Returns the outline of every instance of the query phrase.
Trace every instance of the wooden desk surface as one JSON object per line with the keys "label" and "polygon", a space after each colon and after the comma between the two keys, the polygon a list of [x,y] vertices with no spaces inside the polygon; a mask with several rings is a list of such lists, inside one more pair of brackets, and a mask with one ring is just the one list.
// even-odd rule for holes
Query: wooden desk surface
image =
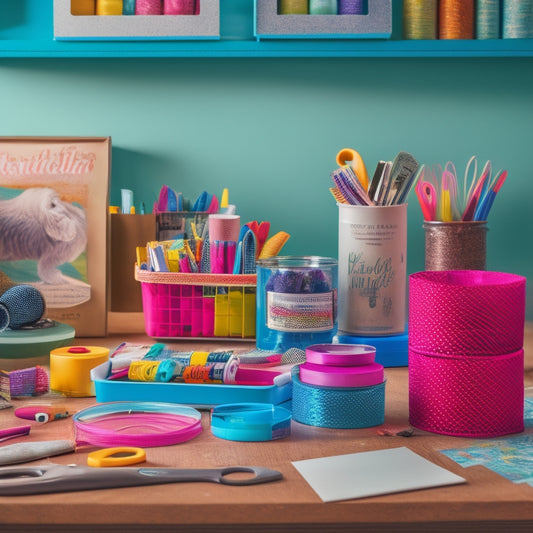
{"label": "wooden desk surface", "polygon": [[[443,436],[416,430],[412,437],[380,436],[377,428],[354,430],[336,430],[312,427],[293,422],[291,436],[278,441],[255,443],[240,443],[218,439],[210,433],[209,414],[204,411],[202,420],[204,431],[199,437],[179,445],[147,449],[147,467],[207,468],[234,465],[257,465],[279,470],[284,480],[250,487],[235,487],[204,483],[175,484],[17,497],[0,497],[0,529],[2,533],[36,531],[58,532],[161,531],[229,532],[304,531],[337,532],[358,530],[368,532],[392,529],[399,531],[531,531],[533,524],[533,487],[513,483],[482,466],[463,468],[438,450],[473,445],[480,442],[472,439]],[[335,503],[323,503],[292,465],[291,461],[395,447],[405,446],[433,462],[465,478],[467,484],[401,493]],[[407,368],[387,368],[385,426],[408,427]],[[34,427],[29,437],[4,443],[74,438],[72,420],[66,419]],[[103,339],[77,339],[76,343],[114,347],[123,340],[154,342],[140,334],[115,334]],[[51,463],[85,465],[89,449],[82,448],[75,453],[34,462],[33,465]],[[526,386],[533,387],[533,328],[526,329]],[[10,409],[0,410],[0,428],[24,425]],[[0,367],[23,368],[47,362],[30,359],[21,361],[0,360]],[[73,411],[92,405],[95,398],[67,399],[67,403]],[[220,347],[220,344],[195,342],[205,348]],[[190,347],[191,343],[175,343],[180,350]],[[14,400],[15,406],[25,405],[31,400]]]}

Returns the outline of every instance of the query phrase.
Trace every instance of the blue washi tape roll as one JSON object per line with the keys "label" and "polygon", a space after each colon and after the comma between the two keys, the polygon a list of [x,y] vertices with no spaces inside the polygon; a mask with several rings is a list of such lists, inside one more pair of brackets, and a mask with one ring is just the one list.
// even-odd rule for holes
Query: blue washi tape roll
{"label": "blue washi tape roll", "polygon": [[365,387],[320,387],[300,382],[299,373],[296,368],[292,373],[293,392],[292,409],[293,419],[298,422],[312,426],[341,429],[355,429],[381,425],[384,421],[385,401],[385,386],[386,380],[379,384]]}
{"label": "blue washi tape roll", "polygon": [[216,406],[211,412],[211,428],[213,435],[223,439],[237,441],[268,441],[282,438],[290,435],[290,424],[292,416],[289,410],[282,407],[264,403],[236,403]]}

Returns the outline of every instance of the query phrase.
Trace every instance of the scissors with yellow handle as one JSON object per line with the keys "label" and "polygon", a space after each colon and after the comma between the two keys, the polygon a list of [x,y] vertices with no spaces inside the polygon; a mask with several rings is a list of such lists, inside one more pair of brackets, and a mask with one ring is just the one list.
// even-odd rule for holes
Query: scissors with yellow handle
{"label": "scissors with yellow handle", "polygon": [[364,189],[368,192],[369,180],[365,164],[360,154],[356,150],[349,148],[344,148],[337,153],[336,161],[339,166],[343,166],[347,165],[351,166]]}
{"label": "scissors with yellow handle", "polygon": [[[184,482],[210,482],[228,485],[243,486],[280,480],[283,476],[280,472],[260,467],[231,467],[208,469],[180,469],[120,467],[112,468],[92,468],[87,466],[50,464],[41,466],[27,467],[8,467],[0,469],[0,496],[9,496],[50,493],[138,486]],[[232,477],[233,473],[247,473],[247,477]]]}

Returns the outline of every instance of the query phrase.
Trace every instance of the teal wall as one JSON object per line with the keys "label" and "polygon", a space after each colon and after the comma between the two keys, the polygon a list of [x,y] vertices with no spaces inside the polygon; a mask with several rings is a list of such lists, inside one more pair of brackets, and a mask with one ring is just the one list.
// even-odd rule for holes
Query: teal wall
{"label": "teal wall", "polygon": [[[533,59],[423,59],[193,59],[4,59],[0,61],[0,135],[55,135],[112,136],[113,154],[110,201],[119,204],[121,187],[133,188],[137,199],[152,205],[162,184],[167,184],[193,199],[203,188],[218,195],[224,186],[229,188],[231,203],[236,203],[243,220],[271,220],[273,231],[286,230],[292,236],[282,252],[288,255],[313,254],[337,256],[337,207],[328,190],[337,150],[346,146],[354,147],[362,154],[371,173],[379,159],[392,160],[399,150],[410,151],[420,162],[430,165],[453,160],[461,176],[470,155],[477,155],[481,165],[489,158],[496,169],[506,168],[510,174],[489,216],[488,269],[517,273],[529,277],[533,275],[532,159],[533,151]],[[408,272],[424,269],[422,216],[413,191],[409,197],[408,226]],[[533,320],[533,304],[528,304],[528,318]]]}

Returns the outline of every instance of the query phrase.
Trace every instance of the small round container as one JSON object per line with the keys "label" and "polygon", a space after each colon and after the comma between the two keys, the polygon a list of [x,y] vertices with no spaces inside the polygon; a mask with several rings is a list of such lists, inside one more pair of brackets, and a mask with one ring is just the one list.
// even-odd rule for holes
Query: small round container
{"label": "small round container", "polygon": [[316,256],[281,256],[257,261],[256,328],[257,347],[266,350],[286,350],[290,348],[304,349],[313,344],[330,344],[337,331],[337,303],[338,263],[336,259]]}
{"label": "small round container", "polygon": [[290,411],[282,407],[271,404],[257,403],[238,403],[215,406],[211,413],[211,429],[214,436],[227,440],[252,442],[276,440],[290,435],[290,427],[292,415]]}
{"label": "small round container", "polygon": [[129,402],[125,401],[99,404],[76,413],[73,417],[77,445],[88,444],[101,447],[129,446],[150,447],[164,446],[181,443],[194,438],[202,432],[201,413],[192,407],[177,404],[157,402]]}
{"label": "small round container", "polygon": [[346,366],[357,366],[366,365],[375,361],[376,347],[368,345],[332,344],[310,345],[306,350],[306,361],[315,365]]}

